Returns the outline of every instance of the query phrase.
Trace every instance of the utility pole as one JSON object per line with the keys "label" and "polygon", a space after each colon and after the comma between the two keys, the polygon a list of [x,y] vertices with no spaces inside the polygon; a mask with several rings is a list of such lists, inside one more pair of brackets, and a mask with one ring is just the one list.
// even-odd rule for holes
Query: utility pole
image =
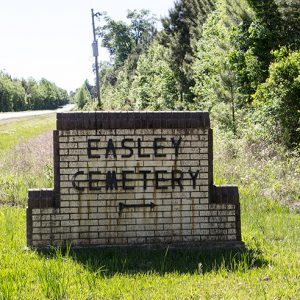
{"label": "utility pole", "polygon": [[93,9],[91,9],[92,18],[93,36],[93,41],[92,45],[93,51],[93,55],[95,58],[95,64],[96,78],[96,82],[97,96],[99,109],[101,108],[100,89],[99,76],[98,57],[98,42],[96,38],[95,26],[94,17],[97,16],[95,17],[101,16],[101,13],[97,12],[98,13],[94,13]]}

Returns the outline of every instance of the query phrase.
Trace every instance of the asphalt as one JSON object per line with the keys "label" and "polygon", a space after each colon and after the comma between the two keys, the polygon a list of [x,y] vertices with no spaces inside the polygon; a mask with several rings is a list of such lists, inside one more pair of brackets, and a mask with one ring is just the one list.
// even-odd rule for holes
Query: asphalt
{"label": "asphalt", "polygon": [[59,112],[64,112],[69,111],[73,109],[75,105],[73,104],[67,104],[61,108],[54,110],[49,110],[31,111],[12,112],[10,112],[0,113],[0,120],[4,120],[14,118],[18,118],[32,116],[42,115],[54,113]]}

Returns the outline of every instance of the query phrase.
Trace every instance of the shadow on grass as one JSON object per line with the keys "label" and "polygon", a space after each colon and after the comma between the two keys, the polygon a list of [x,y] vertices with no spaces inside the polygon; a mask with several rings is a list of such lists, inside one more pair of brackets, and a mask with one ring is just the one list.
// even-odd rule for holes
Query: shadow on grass
{"label": "shadow on grass", "polygon": [[131,248],[111,248],[79,249],[75,250],[69,249],[54,248],[48,251],[40,254],[52,257],[61,256],[66,256],[83,265],[91,272],[95,272],[100,273],[106,276],[112,276],[117,273],[122,274],[150,273],[152,272],[162,274],[173,272],[191,274],[203,274],[213,271],[245,272],[253,268],[259,268],[267,265],[268,261],[264,259],[262,253],[258,250],[245,249],[241,250],[211,250],[189,249],[177,249],[161,248],[157,249]]}

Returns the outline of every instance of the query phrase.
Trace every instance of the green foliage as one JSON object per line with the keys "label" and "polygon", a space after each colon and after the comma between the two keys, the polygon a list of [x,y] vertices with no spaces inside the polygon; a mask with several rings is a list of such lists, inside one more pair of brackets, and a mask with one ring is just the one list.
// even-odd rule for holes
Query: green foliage
{"label": "green foliage", "polygon": [[[251,96],[255,91],[259,83],[264,82],[268,75],[268,68],[273,58],[271,51],[273,49],[277,49],[280,42],[280,36],[282,29],[280,25],[281,21],[279,17],[278,9],[274,6],[275,13],[270,15],[271,8],[266,11],[265,5],[262,9],[257,12],[257,16],[253,20],[249,19],[243,20],[243,23],[236,27],[232,36],[232,41],[234,48],[231,54],[231,63],[237,75],[237,80],[239,87],[239,92],[245,97],[245,101],[249,103],[251,102]],[[265,16],[263,13],[265,11]]]}
{"label": "green foliage", "polygon": [[126,110],[142,110],[146,109],[153,110],[162,109],[160,110],[182,109],[184,103],[179,103],[176,87],[176,83],[173,72],[168,64],[169,50],[162,46],[155,40],[148,50],[141,54],[136,61],[137,66],[133,69],[132,67],[133,61],[128,58],[123,67],[116,70],[111,66],[107,65],[102,67],[102,80],[101,95],[105,109]]}
{"label": "green foliage", "polygon": [[11,111],[33,110],[42,109],[53,109],[65,104],[69,101],[68,93],[64,90],[58,87],[53,83],[45,79],[43,79],[38,82],[32,79],[24,80],[13,79],[8,75],[0,72],[0,112]]}
{"label": "green foliage", "polygon": [[[101,67],[101,95],[105,108],[128,110],[140,109],[161,110],[203,109],[209,111],[214,125],[239,137],[245,135],[245,127],[255,128],[259,138],[271,139],[272,134],[277,143],[298,147],[298,107],[295,100],[298,90],[296,84],[287,84],[273,78],[272,72],[274,63],[278,63],[277,51],[283,47],[295,52],[299,47],[299,5],[296,1],[278,0],[259,1],[255,0],[219,0],[215,1],[193,0],[177,0],[167,16],[162,21],[163,29],[152,42],[146,43],[143,39],[143,32],[149,33],[151,23],[148,12],[130,12],[127,17],[131,22],[127,27],[131,45],[121,63],[116,66],[116,60]],[[265,99],[258,102],[258,98]],[[263,105],[257,103],[269,103]],[[124,45],[119,41],[120,46]]]}
{"label": "green foliage", "polygon": [[243,138],[232,137],[227,133],[222,130],[214,129],[214,156],[215,166],[214,171],[216,184],[223,184],[229,182],[235,182],[243,191],[247,190],[252,193],[256,193],[257,198],[264,197],[261,201],[256,203],[251,197],[245,204],[245,214],[249,206],[256,205],[258,210],[268,210],[270,206],[274,207],[281,204],[285,205],[285,209],[295,210],[300,212],[299,204],[300,194],[300,185],[298,184],[300,172],[300,158],[297,151],[287,151],[284,146],[273,143],[269,140],[265,139],[260,136],[260,127],[253,123],[244,128]]}
{"label": "green foliage", "polygon": [[10,76],[6,75],[7,74],[0,73],[0,111],[13,111],[24,110],[26,107],[26,98],[25,91],[20,81],[11,79]]}
{"label": "green foliage", "polygon": [[213,9],[214,5],[214,1],[202,0],[180,0],[175,1],[174,8],[170,9],[168,17],[162,19],[162,23],[164,30],[161,32],[160,39],[161,44],[170,49],[170,53],[169,64],[173,71],[177,83],[176,86],[180,101],[192,102],[193,98],[193,94],[191,91],[191,87],[193,87],[195,82],[190,71],[190,66],[195,58],[195,53],[193,45],[194,41],[199,40],[202,30],[202,25],[204,24],[207,17]]}
{"label": "green foliage", "polygon": [[196,53],[198,59],[192,64],[193,75],[195,79],[195,85],[192,89],[195,95],[195,108],[202,110],[208,110],[216,125],[230,131],[234,134],[237,134],[237,130],[240,120],[241,114],[240,110],[242,106],[241,98],[238,92],[239,87],[236,80],[236,75],[230,63],[230,53],[233,48],[231,43],[230,36],[233,27],[240,23],[245,16],[249,16],[251,12],[245,2],[233,0],[228,1],[220,1],[216,3],[215,10],[207,19],[206,23],[202,26],[202,36],[196,45],[197,49]]}
{"label": "green foliage", "polygon": [[130,89],[132,82],[131,74],[132,70],[130,66],[130,62],[131,61],[127,60],[122,68],[115,70],[112,66],[106,65],[102,70],[102,77],[103,82],[101,86],[101,96],[104,107],[109,110],[133,110],[134,106],[133,101],[129,97]]}
{"label": "green foliage", "polygon": [[226,131],[230,130],[237,136],[246,135],[246,127],[254,128],[257,123],[257,139],[262,138],[278,143],[296,147],[299,142],[299,108],[298,70],[296,54],[289,56],[290,52],[286,50],[277,51],[280,44],[292,40],[291,44],[281,49],[293,49],[295,45],[295,39],[286,37],[287,32],[294,32],[294,30],[287,30],[283,18],[282,8],[273,1],[250,1],[246,2],[233,0],[217,1],[215,10],[208,18],[203,27],[202,36],[197,45],[197,56],[199,60],[195,61],[193,65],[195,83],[194,90],[196,107],[200,109],[208,109],[215,124]]}
{"label": "green foliage", "polygon": [[148,48],[156,33],[155,22],[156,24],[156,19],[154,15],[151,15],[149,10],[143,10],[139,11],[135,10],[131,11],[129,9],[127,16],[127,17],[130,21],[130,28],[131,32],[134,42],[136,50],[137,51]]}
{"label": "green foliage", "polygon": [[91,95],[86,85],[84,84],[82,87],[77,90],[74,96],[75,103],[76,103],[78,108],[81,109],[83,109],[85,105],[91,102],[92,100]]}
{"label": "green foliage", "polygon": [[156,32],[155,26],[154,25],[156,20],[154,16],[151,16],[149,10],[133,11],[128,10],[127,18],[131,24],[128,24],[122,21],[116,21],[107,16],[105,18],[105,25],[97,28],[98,34],[102,39],[102,44],[109,52],[115,68],[117,68],[123,65],[128,57],[136,52],[139,53],[143,49],[147,48],[152,40]]}
{"label": "green foliage", "polygon": [[148,51],[140,56],[137,66],[135,75],[130,92],[130,98],[134,100],[135,108],[141,110],[147,109],[152,110],[168,110],[176,108],[177,92],[175,88],[176,84],[173,73],[168,63],[169,54],[167,49],[155,42],[153,42]]}
{"label": "green foliage", "polygon": [[[199,59],[185,66],[192,68],[196,84],[193,90],[196,96],[194,104],[179,99],[176,77],[170,65],[170,50],[154,42],[149,48],[136,56],[131,54],[120,68],[107,64],[102,67],[102,83],[101,92],[106,109],[173,109],[186,108],[209,109],[214,123],[215,132],[214,151],[214,183],[219,184],[236,182],[239,186],[241,206],[242,235],[247,247],[244,251],[206,251],[194,249],[159,249],[142,251],[134,249],[99,249],[72,251],[55,248],[48,252],[24,251],[25,239],[25,209],[5,206],[0,208],[0,299],[117,299],[121,298],[154,299],[262,299],[276,299],[297,298],[300,293],[299,277],[300,217],[292,209],[299,210],[299,156],[297,152],[292,153],[265,138],[278,133],[282,142],[295,143],[289,139],[300,136],[295,134],[299,92],[299,52],[294,49],[297,45],[295,37],[290,46],[271,53],[271,61],[266,74],[262,73],[263,63],[252,48],[242,53],[246,63],[246,72],[250,87],[255,91],[249,104],[245,102],[241,81],[236,79],[238,69],[230,63],[230,52],[238,49],[230,38],[232,28],[236,28],[243,19],[253,20],[253,13],[245,2],[237,0],[219,1],[216,6],[216,10],[207,20],[202,29],[195,53]],[[0,163],[0,201],[7,204],[25,206],[27,187],[51,187],[53,179],[51,175],[52,166],[41,161],[41,152],[49,138],[12,147],[13,143],[19,143],[22,137],[29,137],[50,126],[39,121],[46,116],[0,123],[0,145],[2,156]],[[38,93],[38,85],[33,81],[27,85],[22,82],[30,104]],[[51,89],[43,82],[43,94],[52,97]],[[228,130],[233,130],[236,122],[238,134],[232,139]],[[272,123],[277,120],[276,127],[267,128],[268,122]],[[261,133],[261,127],[266,127],[267,133]],[[51,115],[52,128],[55,121]],[[232,116],[233,106],[236,120]],[[84,108],[93,104],[89,101]]]}
{"label": "green foliage", "polygon": [[[178,22],[184,27],[175,29],[172,32],[165,29],[161,34],[160,43],[168,45],[165,47],[159,47],[156,40],[152,40],[156,32],[154,25],[155,19],[149,15],[148,11],[136,12],[138,11],[129,12],[128,17],[132,23],[129,26],[134,43],[126,53],[126,62],[122,59],[121,63],[116,65],[116,60],[113,55],[112,67],[107,66],[103,68],[101,94],[105,107],[110,109],[185,109],[191,106],[192,99],[191,97],[192,93],[190,88],[194,83],[191,74],[190,64],[193,59],[192,43],[200,35],[201,29],[199,26],[204,23],[204,19],[211,10],[213,5],[211,1],[185,1],[178,6],[184,13],[182,20],[178,19],[182,11],[178,11],[174,12],[177,21],[172,16],[172,11],[169,20],[165,19],[165,24],[168,23],[169,29],[177,26],[174,22]],[[181,37],[181,40],[176,40],[175,36]],[[148,52],[147,50],[151,41],[152,43]]]}
{"label": "green foliage", "polygon": [[270,65],[269,72],[269,76],[265,82],[259,85],[254,97],[254,103],[257,109],[256,112],[256,116],[258,120],[266,130],[272,132],[272,139],[288,146],[300,146],[300,103],[299,99],[300,91],[300,51],[289,52],[286,48],[284,48],[274,53],[276,58],[275,62]]}
{"label": "green foliage", "polygon": [[254,12],[254,16],[250,17],[244,18],[242,23],[235,27],[232,37],[232,43],[234,48],[231,54],[231,63],[236,73],[236,77],[239,87],[239,92],[243,95],[245,102],[252,103],[252,96],[256,91],[257,87],[267,79],[268,75],[269,65],[274,61],[274,57],[271,51],[278,50],[283,44],[291,48],[299,48],[299,42],[300,30],[298,22],[300,14],[295,8],[300,8],[299,4],[282,1],[268,0],[264,1],[254,0],[247,0]]}
{"label": "green foliage", "polygon": [[277,3],[279,7],[279,11],[281,15],[281,17],[283,21],[283,29],[284,27],[283,34],[284,44],[289,45],[291,49],[295,50],[299,50],[300,44],[300,2],[297,0],[276,0]]}
{"label": "green foliage", "polygon": [[53,83],[43,78],[39,83],[38,87],[39,93],[39,98],[41,102],[41,106],[50,109],[56,108],[57,107],[68,102],[68,96],[66,91],[59,88]]}
{"label": "green foliage", "polygon": [[111,63],[102,63],[100,69],[101,97],[103,104],[106,109],[130,110],[134,109],[136,105],[130,95],[131,86],[134,79],[137,66],[140,55],[147,50],[153,39],[156,33],[155,23],[157,19],[147,10],[140,10],[128,11],[127,17],[128,23],[113,20],[107,16],[105,19],[105,25],[98,28],[98,34],[103,38],[102,43],[109,51],[111,58]]}
{"label": "green foliage", "polygon": [[195,81],[195,85],[193,91],[196,97],[195,101],[198,108],[211,110],[214,105],[216,104],[219,99],[215,92],[215,88],[220,85],[220,79],[219,75],[222,71],[226,62],[226,56],[228,52],[228,47],[230,47],[228,37],[229,31],[222,21],[222,14],[223,16],[222,8],[217,6],[216,11],[209,16],[206,23],[203,25],[202,37],[197,44],[197,55],[198,59],[194,62],[193,67]]}
{"label": "green foliage", "polygon": [[101,28],[100,35],[102,38],[102,45],[107,48],[113,60],[116,67],[123,65],[125,61],[131,52],[132,48],[132,43],[133,43],[129,25],[122,21],[117,21],[113,20],[106,16],[106,24]]}
{"label": "green foliage", "polygon": [[[89,93],[92,99],[96,99],[97,96],[96,87],[95,87],[89,83],[90,82],[86,79],[84,82],[84,84],[83,84]],[[74,95],[76,94],[77,90],[76,90]]]}

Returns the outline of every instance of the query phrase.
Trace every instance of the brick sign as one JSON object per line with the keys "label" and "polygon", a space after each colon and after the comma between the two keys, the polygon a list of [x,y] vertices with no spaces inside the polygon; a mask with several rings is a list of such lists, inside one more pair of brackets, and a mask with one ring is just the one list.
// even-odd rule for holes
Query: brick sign
{"label": "brick sign", "polygon": [[74,246],[146,245],[169,244],[173,245],[190,244],[201,246],[238,247],[242,246],[240,224],[240,211],[238,190],[236,186],[214,186],[213,181],[212,133],[208,113],[204,112],[97,112],[93,113],[57,113],[57,128],[54,132],[54,189],[29,190],[27,214],[27,245],[37,248],[70,243]]}

